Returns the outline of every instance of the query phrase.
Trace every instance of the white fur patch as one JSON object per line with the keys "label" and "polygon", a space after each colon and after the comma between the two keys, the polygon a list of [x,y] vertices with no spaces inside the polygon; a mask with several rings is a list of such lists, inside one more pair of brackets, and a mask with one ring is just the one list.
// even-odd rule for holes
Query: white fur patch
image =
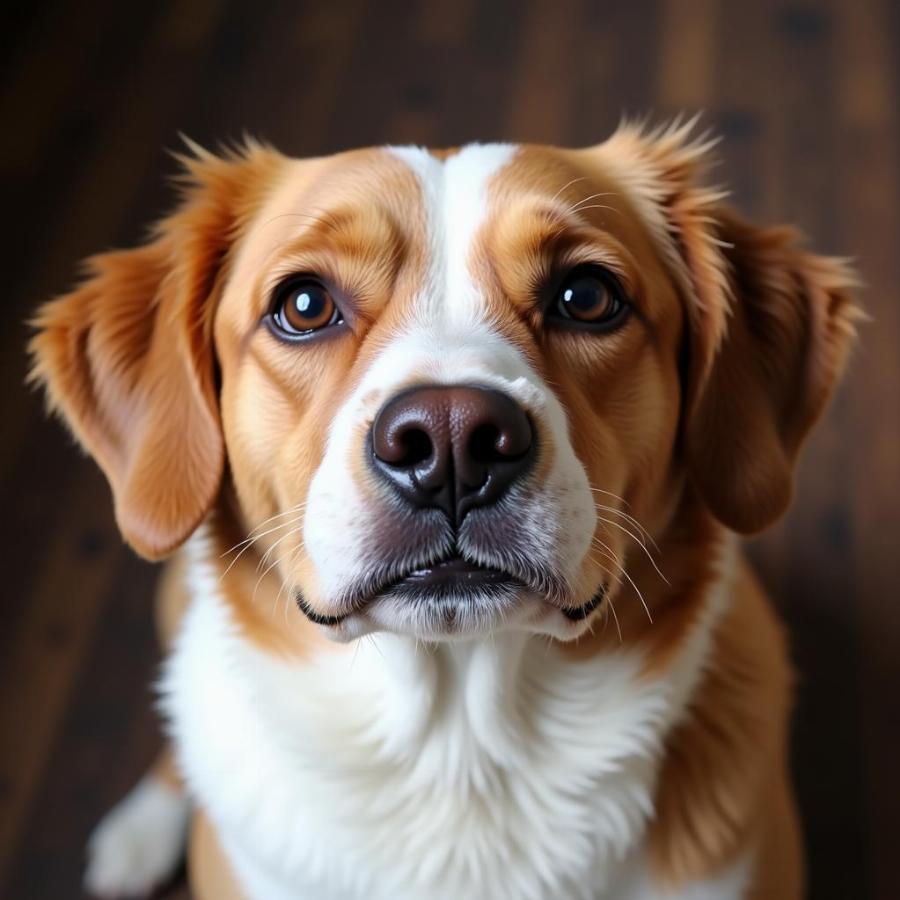
{"label": "white fur patch", "polygon": [[[163,692],[175,742],[189,785],[214,824],[250,898],[406,898],[412,900],[470,897],[511,898],[634,898],[644,875],[632,873],[649,816],[663,740],[682,714],[708,656],[712,629],[728,600],[728,578],[711,591],[697,625],[664,678],[643,678],[641,654],[622,650],[575,663],[539,638],[516,632],[426,647],[405,636],[378,635],[345,652],[329,652],[305,664],[286,664],[252,647],[239,636],[218,593],[216,569],[205,561],[201,537],[192,541],[191,583],[194,598],[166,671]],[[706,891],[678,897],[733,896]]]}
{"label": "white fur patch", "polygon": [[186,797],[151,776],[147,776],[117,805],[105,815],[90,837],[87,852],[88,860],[84,880],[85,891],[95,896],[112,898],[147,896],[174,873],[184,854],[189,814],[189,803]]}

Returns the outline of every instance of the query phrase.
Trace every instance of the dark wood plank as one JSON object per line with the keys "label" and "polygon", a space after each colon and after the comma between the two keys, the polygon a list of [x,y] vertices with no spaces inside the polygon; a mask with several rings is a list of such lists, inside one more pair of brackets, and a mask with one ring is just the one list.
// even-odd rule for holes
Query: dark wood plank
{"label": "dark wood plank", "polygon": [[[830,740],[826,733],[830,719],[844,722],[852,734],[858,734],[859,661],[856,643],[846,641],[846,631],[856,632],[857,612],[850,565],[854,550],[848,524],[849,485],[842,476],[848,467],[850,446],[844,438],[847,393],[844,389],[816,431],[802,460],[797,480],[795,505],[783,522],[754,544],[753,551],[789,628],[797,675],[797,705],[793,729],[795,786],[806,815],[805,827],[810,866],[810,896],[866,896],[866,844],[862,826],[863,768],[861,743],[858,739]],[[816,248],[835,251],[834,179],[837,130],[833,108],[832,54],[838,37],[834,20],[825,4],[775,2],[768,4],[761,37],[768,38],[768,51],[758,62],[761,77],[782,102],[767,102],[762,122],[769,135],[763,160],[764,203],[759,215],[772,220],[795,223],[809,234]],[[757,69],[744,69],[741,76],[752,81]],[[841,854],[831,851],[839,843]]]}
{"label": "dark wood plank", "polygon": [[897,879],[892,836],[900,833],[900,784],[896,764],[900,739],[900,617],[900,554],[898,550],[900,435],[900,305],[897,301],[900,284],[900,170],[900,130],[897,112],[900,107],[900,16],[897,5],[887,0],[860,8],[838,7],[834,28],[841,37],[835,81],[838,124],[835,211],[835,243],[856,257],[867,286],[863,296],[873,322],[863,329],[862,345],[853,365],[841,408],[844,414],[841,438],[848,451],[848,463],[842,477],[847,485],[847,517],[855,548],[849,601],[857,609],[857,630],[848,633],[847,622],[838,623],[845,639],[858,647],[860,668],[857,691],[859,737],[867,774],[861,830],[868,852],[872,896],[888,898],[897,892]]}

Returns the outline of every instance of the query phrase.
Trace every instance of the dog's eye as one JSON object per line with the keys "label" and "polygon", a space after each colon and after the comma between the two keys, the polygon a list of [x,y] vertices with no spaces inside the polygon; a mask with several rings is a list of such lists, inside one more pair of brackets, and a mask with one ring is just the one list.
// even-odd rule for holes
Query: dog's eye
{"label": "dog's eye", "polygon": [[313,279],[300,279],[288,283],[277,292],[271,314],[271,318],[278,330],[284,334],[293,337],[306,335],[332,325],[342,322],[343,318],[333,298],[326,288]]}
{"label": "dog's eye", "polygon": [[630,309],[630,305],[618,280],[610,271],[597,266],[576,267],[560,285],[547,312],[548,319],[594,330],[610,330],[624,321]]}

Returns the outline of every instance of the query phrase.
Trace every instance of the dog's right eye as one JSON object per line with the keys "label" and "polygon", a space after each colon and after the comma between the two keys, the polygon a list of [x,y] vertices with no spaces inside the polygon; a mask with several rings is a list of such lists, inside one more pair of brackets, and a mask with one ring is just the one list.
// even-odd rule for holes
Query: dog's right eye
{"label": "dog's right eye", "polygon": [[271,321],[277,331],[284,336],[294,338],[308,336],[324,328],[343,322],[343,317],[329,291],[320,283],[314,279],[304,278],[290,281],[276,292],[270,316]]}
{"label": "dog's right eye", "polygon": [[556,291],[554,301],[547,309],[546,317],[549,323],[599,332],[612,331],[627,319],[631,307],[618,279],[608,270],[599,266],[588,265],[576,267],[566,278]]}

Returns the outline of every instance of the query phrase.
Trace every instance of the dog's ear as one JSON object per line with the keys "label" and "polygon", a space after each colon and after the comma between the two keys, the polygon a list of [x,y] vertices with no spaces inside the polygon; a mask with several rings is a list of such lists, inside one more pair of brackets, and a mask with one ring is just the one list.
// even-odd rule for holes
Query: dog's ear
{"label": "dog's ear", "polygon": [[148,243],[135,249],[104,253],[88,260],[86,278],[78,289],[41,307],[34,324],[38,330],[31,342],[32,380],[45,386],[50,407],[62,415],[84,448],[94,457],[110,481],[117,521],[125,538],[141,555],[155,560],[172,551],[190,535],[208,511],[218,491],[224,465],[224,449],[219,420],[212,330],[213,294],[231,244],[270,184],[281,157],[255,144],[238,153],[224,160],[193,147],[195,155],[184,160],[183,192],[175,212],[155,226]]}
{"label": "dog's ear", "polygon": [[[811,254],[798,246],[798,235],[791,228],[758,228],[721,207],[713,212],[709,226],[725,261],[727,318],[719,335],[694,333],[686,398],[684,440],[691,479],[709,507],[722,522],[740,533],[756,533],[784,514],[792,495],[794,464],[805,438],[823,411],[842,373],[860,311],[850,297],[856,280],[843,261]],[[711,328],[701,315],[694,328]]]}
{"label": "dog's ear", "polygon": [[797,233],[790,228],[756,228],[721,205],[723,194],[698,185],[714,142],[691,137],[693,121],[652,132],[626,124],[599,150],[624,185],[651,230],[685,297],[687,308],[684,354],[682,435],[688,474],[703,500],[722,523],[739,532],[752,533],[767,527],[784,512],[791,498],[794,465],[803,440],[822,412],[841,373],[860,312],[850,295],[857,282],[842,260],[813,255],[799,247]]}

